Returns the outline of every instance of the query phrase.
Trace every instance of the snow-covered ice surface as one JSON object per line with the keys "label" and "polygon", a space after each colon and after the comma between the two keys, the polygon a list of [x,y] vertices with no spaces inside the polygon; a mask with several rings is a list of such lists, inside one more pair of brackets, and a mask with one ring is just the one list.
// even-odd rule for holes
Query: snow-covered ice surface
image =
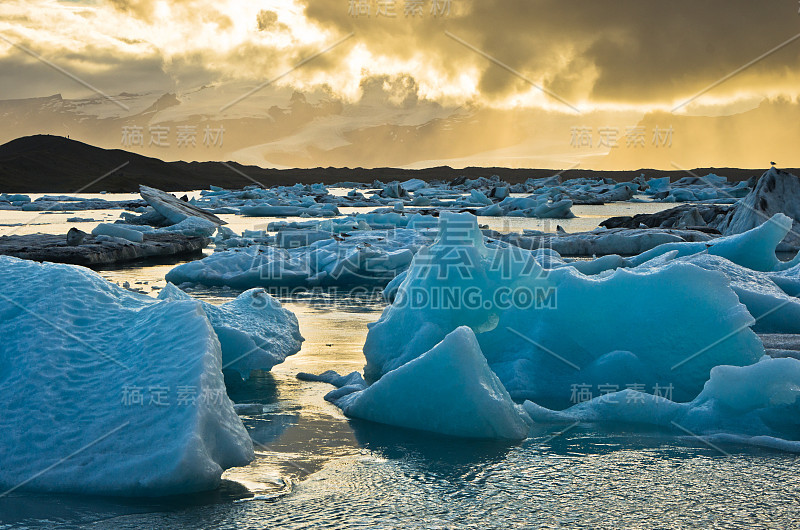
{"label": "snow-covered ice surface", "polygon": [[[6,488],[21,487],[40,490],[110,495],[151,496],[208,490],[218,486],[222,472],[229,467],[245,465],[253,459],[253,445],[224,390],[219,341],[197,300],[160,301],[115,286],[88,269],[75,266],[38,263],[0,256],[0,326],[3,344],[0,354],[0,482]],[[190,393],[195,398],[178,401],[180,393]]]}

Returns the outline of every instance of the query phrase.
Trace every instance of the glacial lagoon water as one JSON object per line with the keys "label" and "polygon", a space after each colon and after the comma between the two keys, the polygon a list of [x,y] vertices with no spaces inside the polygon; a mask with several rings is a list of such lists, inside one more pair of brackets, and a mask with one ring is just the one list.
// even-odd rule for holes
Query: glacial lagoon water
{"label": "glacial lagoon water", "polygon": [[[359,371],[365,362],[361,351],[369,323],[379,318],[384,302],[377,296],[315,293],[281,298],[282,303],[297,315],[305,341],[300,352],[269,372],[256,373],[246,382],[229,380],[229,395],[236,403],[261,405],[244,409],[242,417],[255,443],[257,458],[251,465],[226,471],[223,485],[215,492],[159,499],[128,499],[42,494],[17,490],[0,497],[0,529],[35,527],[92,528],[513,528],[786,528],[798,525],[800,505],[796,475],[799,455],[732,444],[706,444],[692,437],[623,425],[567,425],[543,427],[523,442],[514,444],[453,439],[350,420],[322,398],[331,388],[326,384],[298,381],[297,372]],[[0,226],[0,233],[65,232],[71,225],[90,229],[97,221],[116,219],[119,210],[66,213],[0,212],[0,224],[24,226]],[[499,223],[491,228],[555,230],[556,223],[571,231],[593,228],[602,219],[614,215],[657,211],[671,205],[627,204],[575,208],[579,219],[560,221],[515,219],[513,228],[497,219],[481,219],[481,223]],[[132,264],[98,271],[108,279],[156,295],[174,261]],[[190,294],[213,303],[222,303],[240,294],[234,290],[200,288]],[[271,220],[225,216],[235,231],[264,225]],[[93,218],[95,222],[67,223],[67,217]]]}

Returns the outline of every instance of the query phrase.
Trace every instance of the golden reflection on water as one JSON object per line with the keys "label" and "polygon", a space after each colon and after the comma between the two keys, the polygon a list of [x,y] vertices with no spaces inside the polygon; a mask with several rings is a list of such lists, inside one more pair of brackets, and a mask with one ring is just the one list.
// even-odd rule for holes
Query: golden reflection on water
{"label": "golden reflection on water", "polygon": [[[301,351],[270,371],[253,374],[247,382],[231,385],[229,392],[234,401],[264,403],[265,414],[242,418],[254,441],[257,458],[249,466],[227,470],[223,478],[244,484],[255,495],[277,496],[290,492],[293,484],[320,470],[332,459],[361,454],[361,448],[350,424],[338,408],[324,400],[324,395],[334,388],[324,383],[301,381],[296,378],[298,372],[321,373],[329,369],[342,374],[361,370],[365,362],[362,351],[368,324],[380,316],[382,304],[373,302],[369,305],[350,306],[350,302],[333,297],[323,304],[300,301],[283,301],[283,306],[296,314],[304,340]],[[215,303],[225,302],[225,298],[207,296],[205,300]]]}

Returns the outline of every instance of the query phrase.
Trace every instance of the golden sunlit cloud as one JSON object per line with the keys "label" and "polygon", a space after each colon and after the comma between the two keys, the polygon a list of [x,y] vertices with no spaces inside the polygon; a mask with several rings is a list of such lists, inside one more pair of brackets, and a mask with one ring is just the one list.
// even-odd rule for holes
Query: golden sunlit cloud
{"label": "golden sunlit cloud", "polygon": [[[309,86],[326,84],[348,101],[357,100],[361,79],[377,75],[413,75],[422,98],[462,103],[475,100],[500,108],[527,107],[558,108],[558,101],[531,86],[531,81],[567,101],[580,101],[583,108],[601,108],[605,103],[640,108],[675,105],[796,33],[800,26],[781,11],[789,8],[780,1],[756,6],[751,2],[710,2],[702,9],[689,2],[672,3],[669,7],[627,0],[611,6],[596,2],[514,1],[471,2],[451,0],[449,13],[436,16],[425,10],[414,16],[404,16],[403,1],[396,2],[395,18],[379,15],[373,1],[369,16],[355,14],[345,0],[318,0],[307,4],[301,0],[222,1],[200,0],[122,0],[61,2],[54,0],[8,0],[0,6],[0,32],[8,38],[37,50],[45,57],[59,58],[86,75],[100,75],[109,65],[109,55],[124,69],[124,62],[159,60],[166,75],[179,83],[205,76],[207,81],[268,79],[353,31],[353,42],[311,63],[280,83],[308,90]],[[751,98],[756,93],[771,97],[798,94],[800,75],[797,68],[800,46],[786,46],[723,83],[701,99],[706,106],[722,101]],[[754,21],[742,16],[742,8],[756,18],[769,20],[770,31],[753,38]],[[446,31],[465,40],[486,55],[482,56],[446,37]],[[4,44],[0,51],[5,57],[16,51]],[[521,75],[500,68],[500,62]],[[156,76],[153,89],[163,81]]]}
{"label": "golden sunlit cloud", "polygon": [[[615,2],[540,0],[435,0],[394,2],[394,11],[386,12],[391,2],[332,0],[5,0],[0,6],[0,99],[43,97],[58,93],[70,98],[91,96],[90,85],[107,94],[179,94],[180,109],[165,107],[158,112],[159,120],[178,120],[186,114],[224,120],[257,117],[279,126],[285,114],[297,113],[292,126],[282,126],[293,139],[279,143],[286,152],[318,157],[334,144],[340,150],[326,154],[333,163],[349,163],[342,146],[352,144],[364,128],[416,126],[421,142],[465,126],[464,111],[489,124],[483,129],[503,141],[481,150],[497,155],[515,149],[541,156],[536,149],[562,153],[548,160],[574,161],[607,154],[623,163],[645,163],[644,155],[593,149],[587,154],[568,145],[571,127],[632,126],[655,115],[691,126],[680,119],[745,115],[756,123],[757,109],[783,104],[785,115],[794,116],[800,86],[800,20],[795,3],[787,0],[758,3],[742,0],[654,2],[623,0]],[[455,120],[442,130],[421,128],[429,120]],[[80,83],[48,66],[46,60],[85,81]],[[457,140],[480,150],[479,143],[466,133]],[[466,150],[454,149],[453,159],[474,160]],[[269,133],[262,143],[276,146],[277,133]],[[291,94],[302,92],[307,109]],[[513,135],[498,131],[505,126],[517,130]],[[296,155],[274,155],[286,163]],[[435,156],[416,154],[410,148],[405,156]]]}

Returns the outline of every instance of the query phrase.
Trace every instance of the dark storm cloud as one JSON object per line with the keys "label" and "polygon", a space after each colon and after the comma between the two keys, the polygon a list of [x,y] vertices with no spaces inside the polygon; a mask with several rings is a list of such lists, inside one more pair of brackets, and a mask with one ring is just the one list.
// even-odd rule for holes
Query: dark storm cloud
{"label": "dark storm cloud", "polygon": [[[672,1],[636,0],[450,0],[450,14],[436,17],[429,11],[434,0],[423,0],[422,16],[404,17],[406,0],[395,0],[396,18],[377,17],[378,0],[369,0],[371,17],[351,17],[349,0],[296,0],[304,3],[305,16],[323,31],[330,44],[352,32],[355,36],[336,50],[315,57],[286,82],[325,73],[333,87],[340,87],[362,67],[361,77],[404,74],[413,85],[423,87],[426,94],[450,94],[461,89],[436,91],[435,86],[451,87],[465,73],[477,72],[477,88],[484,102],[530,91],[532,81],[570,102],[652,103],[673,104],[689,97],[800,32],[800,17],[795,0],[676,0]],[[220,47],[201,39],[175,44],[146,45],[147,35],[86,35],[100,48],[109,36],[121,45],[115,51],[94,49],[73,54],[54,45],[40,52],[49,59],[65,59],[64,67],[104,84],[142,84],[148,79],[156,89],[166,80],[182,86],[250,76],[253,80],[270,79],[320,51],[325,45],[302,38],[303,30],[285,25],[291,20],[280,8],[261,9],[254,5],[245,27],[229,4],[207,0],[174,0],[169,3],[170,20],[191,37],[191,29],[217,25],[208,33],[241,37],[233,47]],[[708,95],[723,97],[743,92],[749,95],[771,92],[796,95],[800,84],[800,38],[712,90]],[[155,24],[156,0],[99,0],[97,13],[131,16],[135,23]],[[447,35],[446,31],[526,76],[523,80]],[[373,61],[354,66],[351,52],[356,45],[367,48]],[[270,33],[286,34],[296,46],[273,47]],[[24,28],[39,23],[17,15],[5,19]],[[399,60],[422,66],[398,73]],[[24,88],[26,75],[22,75],[15,85]],[[38,85],[38,71],[31,74],[31,83]],[[46,27],[43,31],[57,33],[58,28]],[[136,72],[143,77],[129,76],[127,72]]]}
{"label": "dark storm cloud", "polygon": [[[17,49],[8,55],[0,58],[0,99],[13,99],[29,97],[33,94],[39,96],[61,94],[65,97],[77,97],[90,95],[90,91],[84,84],[89,84],[105,94],[112,95],[124,92],[138,92],[160,88],[166,90],[174,88],[174,79],[165,73],[162,58],[152,55],[138,58],[122,57],[110,50],[90,46],[80,53],[63,49],[56,50],[44,49],[36,43],[17,38],[16,43],[36,53],[81,80],[83,84],[49,66],[45,63]],[[199,65],[182,65],[185,76],[203,70]],[[86,56],[91,56],[91,62],[87,63]]]}
{"label": "dark storm cloud", "polygon": [[[413,19],[403,17],[403,2],[399,0],[397,19],[353,17],[348,14],[348,3],[343,0],[307,0],[306,14],[324,27],[336,27],[342,32],[352,32],[374,52],[406,59],[419,51],[439,63],[443,71],[453,74],[473,64],[482,68],[479,88],[486,96],[497,96],[528,88],[523,81],[445,36],[445,29],[567,98],[587,96],[596,101],[642,102],[665,101],[688,97],[800,32],[800,17],[794,0],[755,2],[748,0],[678,1],[620,0],[615,2],[592,0],[485,0],[468,2],[453,0],[450,17],[434,18],[426,9],[424,17]],[[800,39],[759,62],[715,90],[716,95],[745,87],[757,92],[783,80],[800,65]],[[594,80],[583,94],[581,90],[587,80]]]}

